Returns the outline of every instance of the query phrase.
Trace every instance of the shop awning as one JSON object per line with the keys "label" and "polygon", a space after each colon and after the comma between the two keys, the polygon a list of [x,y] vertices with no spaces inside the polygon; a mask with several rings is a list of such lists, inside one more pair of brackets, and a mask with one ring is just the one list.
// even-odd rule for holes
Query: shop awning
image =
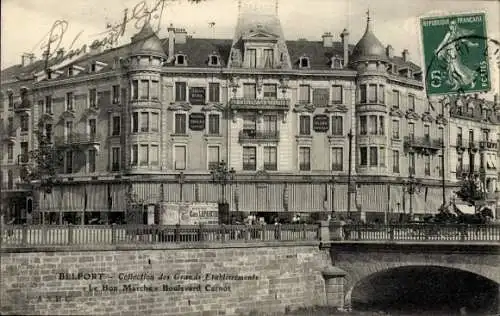
{"label": "shop awning", "polygon": [[465,205],[461,204],[463,205],[456,205],[457,209],[461,211],[462,213],[467,214],[475,214],[475,207],[473,206]]}

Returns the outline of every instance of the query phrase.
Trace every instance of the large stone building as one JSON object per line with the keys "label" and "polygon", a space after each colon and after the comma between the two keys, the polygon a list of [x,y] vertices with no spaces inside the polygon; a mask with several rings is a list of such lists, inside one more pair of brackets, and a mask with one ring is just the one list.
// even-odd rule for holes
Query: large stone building
{"label": "large stone building", "polygon": [[[44,220],[57,221],[65,218],[100,216],[105,219],[121,217],[129,202],[153,206],[160,201],[228,201],[230,209],[248,212],[279,212],[352,211],[362,215],[383,217],[385,213],[434,213],[442,203],[443,193],[448,199],[457,182],[455,136],[460,120],[451,120],[448,111],[434,110],[424,92],[421,68],[411,62],[407,49],[398,57],[391,46],[384,47],[375,35],[368,17],[365,33],[355,46],[350,45],[348,29],[337,35],[324,33],[321,41],[286,41],[277,16],[246,12],[240,14],[232,40],[192,38],[184,29],[168,28],[168,38],[159,39],[148,23],[124,46],[104,51],[89,49],[83,56],[62,62],[31,62],[28,55],[23,64],[2,71],[2,122],[3,129],[2,192],[11,216],[25,217],[23,201],[12,192],[21,190],[21,176],[27,153],[38,145],[32,131],[40,130],[64,151],[64,163],[60,170],[61,182],[49,193],[36,189],[25,193],[34,197],[35,214],[44,214]],[[209,169],[222,161],[235,170],[234,177],[224,186],[213,182]],[[488,144],[496,142],[498,124],[494,121],[476,123],[491,129],[485,150],[496,154]],[[494,192],[497,173],[487,168],[489,188]],[[411,191],[412,179],[418,179],[417,190]],[[496,107],[489,117],[497,116]]]}

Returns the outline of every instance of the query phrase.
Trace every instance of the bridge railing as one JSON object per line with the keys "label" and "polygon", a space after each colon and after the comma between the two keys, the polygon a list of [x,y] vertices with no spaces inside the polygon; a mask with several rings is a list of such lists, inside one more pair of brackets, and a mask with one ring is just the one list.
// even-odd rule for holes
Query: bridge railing
{"label": "bridge railing", "polygon": [[72,225],[3,225],[0,239],[2,247],[30,247],[58,245],[88,245],[143,244],[153,244],[174,243],[183,244],[207,242],[217,243],[275,241],[319,241],[319,226],[302,224],[282,225],[195,225],[191,226],[169,225],[93,225],[78,226]]}
{"label": "bridge railing", "polygon": [[405,224],[383,225],[374,225],[358,224],[340,225],[332,224],[330,227],[330,237],[331,241],[408,241],[425,241],[430,242],[434,241],[445,242],[468,241],[481,242],[500,242],[500,225],[477,225],[455,224],[440,225],[432,224]]}

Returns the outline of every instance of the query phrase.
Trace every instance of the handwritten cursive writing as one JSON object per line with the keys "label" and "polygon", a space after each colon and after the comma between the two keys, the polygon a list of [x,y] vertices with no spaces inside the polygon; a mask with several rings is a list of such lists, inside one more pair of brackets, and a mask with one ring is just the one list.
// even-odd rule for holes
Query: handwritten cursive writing
{"label": "handwritten cursive writing", "polygon": [[[114,25],[109,24],[106,26],[107,30],[97,35],[105,35],[103,38],[94,40],[90,45],[84,44],[83,46],[74,49],[73,46],[83,33],[83,30],[77,34],[71,43],[68,50],[62,49],[62,41],[69,25],[68,21],[62,20],[55,21],[50,30],[42,39],[48,38],[45,42],[43,39],[40,47],[43,52],[43,56],[45,60],[45,67],[47,72],[49,67],[48,62],[52,59],[55,63],[59,63],[63,61],[82,54],[86,52],[87,48],[94,49],[98,49],[102,47],[110,48],[117,44],[120,38],[125,34],[128,25],[134,22],[135,29],[142,29],[146,24],[150,23],[152,18],[158,18],[157,32],[160,28],[160,21],[166,2],[172,2],[176,0],[156,0],[151,10],[149,10],[145,1],[141,1],[134,6],[129,16],[129,9],[124,9],[122,21]],[[157,15],[152,14],[157,13]]]}

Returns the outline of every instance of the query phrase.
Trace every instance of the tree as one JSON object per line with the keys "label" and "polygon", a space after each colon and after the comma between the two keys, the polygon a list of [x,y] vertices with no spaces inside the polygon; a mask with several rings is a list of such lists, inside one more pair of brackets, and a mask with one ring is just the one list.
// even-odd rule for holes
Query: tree
{"label": "tree", "polygon": [[30,154],[30,158],[31,164],[25,167],[23,179],[28,182],[39,181],[41,187],[43,187],[47,193],[51,193],[53,186],[60,182],[59,175],[58,176],[59,171],[64,165],[64,150],[60,147],[54,144],[40,131],[33,131],[38,141],[38,148],[31,151]]}
{"label": "tree", "polygon": [[470,175],[462,180],[461,185],[459,190],[455,192],[457,196],[463,201],[468,203],[474,206],[476,210],[484,204],[484,193],[482,189],[482,185],[480,180],[477,175]]}

